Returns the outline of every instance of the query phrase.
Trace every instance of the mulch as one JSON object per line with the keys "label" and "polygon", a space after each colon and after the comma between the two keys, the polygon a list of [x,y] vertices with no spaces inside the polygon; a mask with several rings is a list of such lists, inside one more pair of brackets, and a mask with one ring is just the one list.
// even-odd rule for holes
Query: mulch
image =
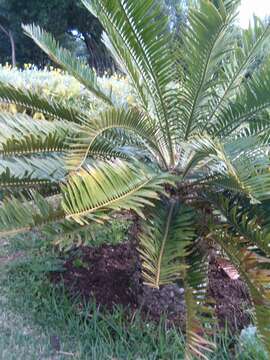
{"label": "mulch", "polygon": [[[184,290],[180,284],[164,286],[159,289],[151,289],[143,285],[140,274],[140,268],[137,254],[129,242],[118,245],[104,245],[98,248],[84,247],[71,254],[64,264],[64,271],[51,275],[53,282],[63,281],[65,287],[68,293],[72,298],[79,297],[86,302],[95,301],[97,306],[111,311],[117,304],[134,312],[139,309],[146,318],[152,320],[159,320],[161,316],[166,315],[167,322],[182,326],[185,316]],[[250,304],[247,288],[240,278],[231,278],[220,265],[220,261],[214,259],[210,262],[209,273],[209,294],[215,301],[215,310],[221,326],[227,325],[233,332],[238,331],[250,324]]]}

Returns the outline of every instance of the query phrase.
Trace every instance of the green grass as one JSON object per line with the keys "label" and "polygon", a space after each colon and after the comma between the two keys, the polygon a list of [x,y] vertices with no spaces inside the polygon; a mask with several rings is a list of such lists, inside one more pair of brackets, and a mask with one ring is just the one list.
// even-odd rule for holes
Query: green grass
{"label": "green grass", "polygon": [[[21,238],[16,238],[9,242],[1,240],[0,249],[0,258],[2,258],[2,266],[0,262],[0,359],[7,360],[53,359],[112,360],[166,360],[183,359],[183,336],[175,329],[168,329],[162,320],[158,325],[150,322],[142,321],[138,313],[131,320],[127,321],[122,309],[116,309],[113,314],[101,313],[94,304],[81,304],[79,300],[72,303],[67,297],[61,284],[57,286],[53,286],[48,279],[48,272],[62,268],[62,261],[58,260],[57,255],[44,239],[35,233]],[[248,335],[239,342],[224,332],[216,337],[217,350],[210,358],[214,360],[232,359],[247,360],[264,360],[268,359],[256,337]],[[119,241],[119,232],[116,226],[103,236],[104,241],[110,237],[110,241],[115,242]],[[51,337],[59,339],[60,352],[53,348],[51,341]],[[3,258],[10,260],[3,262]]]}

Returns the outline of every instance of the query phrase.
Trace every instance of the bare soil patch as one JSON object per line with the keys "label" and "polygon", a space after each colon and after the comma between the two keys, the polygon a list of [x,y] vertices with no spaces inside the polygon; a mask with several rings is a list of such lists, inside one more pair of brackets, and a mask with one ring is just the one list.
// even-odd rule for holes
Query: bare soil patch
{"label": "bare soil patch", "polygon": [[[164,286],[160,290],[147,288],[142,283],[138,258],[130,243],[124,243],[119,245],[105,245],[97,248],[83,247],[79,251],[71,255],[64,265],[64,271],[60,273],[54,273],[51,279],[55,282],[63,281],[66,288],[71,297],[80,297],[85,301],[95,301],[97,306],[112,310],[116,304],[134,311],[141,309],[143,316],[154,321],[165,315],[169,323],[182,326],[185,316],[184,291],[180,285]],[[212,260],[210,264],[209,277],[209,294],[214,298],[216,312],[221,325],[228,324],[230,329],[234,331],[240,330],[250,324],[249,308],[250,302],[246,285],[239,279],[233,279],[223,270],[218,261]]]}

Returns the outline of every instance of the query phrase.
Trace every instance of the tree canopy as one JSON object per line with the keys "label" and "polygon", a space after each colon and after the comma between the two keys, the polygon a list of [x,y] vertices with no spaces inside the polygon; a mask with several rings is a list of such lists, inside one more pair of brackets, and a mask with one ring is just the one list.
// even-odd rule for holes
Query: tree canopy
{"label": "tree canopy", "polygon": [[[24,35],[21,25],[24,24],[34,23],[46,29],[49,29],[60,42],[78,55],[87,57],[90,66],[102,71],[106,69],[112,68],[113,64],[112,60],[101,40],[103,29],[98,19],[88,12],[82,5],[81,0],[49,0],[45,1],[39,0],[0,0],[0,63],[12,62],[11,42],[13,39],[16,50],[16,60],[18,65],[22,65],[25,63],[32,63],[41,66],[45,65],[50,59]],[[170,30],[175,33],[175,36],[179,37],[179,25],[187,20],[187,10],[189,5],[195,3],[195,0],[164,0],[165,9],[170,17]]]}
{"label": "tree canopy", "polygon": [[[50,29],[56,38],[67,47],[74,51],[79,55],[84,55],[88,57],[88,61],[90,65],[102,70],[111,67],[111,59],[102,42],[101,37],[103,29],[99,21],[84,8],[79,0],[49,0],[45,1],[39,0],[0,0],[0,24],[9,32],[13,35],[16,47],[16,59],[18,64],[31,63],[42,66],[48,62],[48,57],[34,45],[32,41],[24,35],[21,24],[35,23],[46,29]],[[0,31],[0,62],[11,62],[11,55],[10,44],[5,33]]]}

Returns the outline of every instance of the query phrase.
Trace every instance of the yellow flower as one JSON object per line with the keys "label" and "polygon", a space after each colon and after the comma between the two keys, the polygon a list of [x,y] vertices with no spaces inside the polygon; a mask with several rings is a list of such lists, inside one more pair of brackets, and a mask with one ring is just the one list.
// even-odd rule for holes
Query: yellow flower
{"label": "yellow flower", "polygon": [[128,104],[131,104],[129,105],[134,104],[135,100],[133,96],[132,95],[128,95],[130,96],[127,96],[126,101],[127,99]]}
{"label": "yellow flower", "polygon": [[36,112],[33,117],[35,120],[45,120],[45,118],[43,114],[39,112]]}
{"label": "yellow flower", "polygon": [[16,114],[17,113],[17,109],[16,105],[12,104],[9,106],[9,110],[12,114]]}

